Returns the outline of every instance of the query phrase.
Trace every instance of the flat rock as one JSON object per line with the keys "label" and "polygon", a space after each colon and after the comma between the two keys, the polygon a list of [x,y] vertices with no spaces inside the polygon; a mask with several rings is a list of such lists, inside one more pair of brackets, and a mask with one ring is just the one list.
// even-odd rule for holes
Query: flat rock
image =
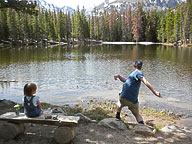
{"label": "flat rock", "polygon": [[178,129],[180,128],[175,125],[168,125],[170,126],[166,126],[160,129],[160,131],[167,133],[176,132],[181,132],[181,129]]}
{"label": "flat rock", "polygon": [[115,118],[107,118],[102,120],[99,122],[99,126],[100,125],[111,128],[117,130],[127,130],[127,126],[122,122],[124,121],[118,120]]}
{"label": "flat rock", "polygon": [[145,125],[139,124],[140,125],[136,125],[133,129],[133,130],[135,133],[147,136],[153,136],[154,134],[152,130]]}

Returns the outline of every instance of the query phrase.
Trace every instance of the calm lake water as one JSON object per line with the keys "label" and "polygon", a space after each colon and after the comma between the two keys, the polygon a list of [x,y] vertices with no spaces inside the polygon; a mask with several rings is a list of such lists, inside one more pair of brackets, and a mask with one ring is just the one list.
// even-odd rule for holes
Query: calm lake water
{"label": "calm lake water", "polygon": [[78,46],[72,47],[68,46],[40,47],[4,47],[0,48],[0,80],[15,80],[19,82],[0,82],[0,99],[8,99],[20,103],[23,95],[23,86],[28,82],[32,82],[36,83],[38,87],[37,94],[40,98],[41,101],[56,104],[74,104],[92,97],[117,100],[119,91],[121,91],[122,83],[113,79],[114,74],[118,73],[126,78],[133,69],[133,64],[136,59],[143,59],[143,73],[147,79],[157,91],[161,92],[163,99],[156,98],[147,87],[142,84],[140,92],[140,103],[147,107],[158,108],[173,111],[181,112],[187,115],[191,115],[192,111],[192,48],[179,48],[156,45],[145,46],[143,45],[96,45],[94,46]]}

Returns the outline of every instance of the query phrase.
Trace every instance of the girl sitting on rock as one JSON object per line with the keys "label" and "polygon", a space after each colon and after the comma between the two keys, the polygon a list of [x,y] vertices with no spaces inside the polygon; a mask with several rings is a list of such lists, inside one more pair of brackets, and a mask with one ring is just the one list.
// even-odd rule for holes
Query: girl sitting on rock
{"label": "girl sitting on rock", "polygon": [[41,105],[39,99],[39,97],[34,95],[36,92],[37,88],[36,84],[32,83],[27,83],[24,87],[24,96],[22,100],[22,106],[24,106],[24,112],[27,117],[37,117],[41,115],[42,110]]}

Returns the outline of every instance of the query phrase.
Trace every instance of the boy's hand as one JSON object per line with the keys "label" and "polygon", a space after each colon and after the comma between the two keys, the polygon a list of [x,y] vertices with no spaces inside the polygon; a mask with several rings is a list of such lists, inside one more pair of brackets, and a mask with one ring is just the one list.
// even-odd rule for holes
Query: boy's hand
{"label": "boy's hand", "polygon": [[160,98],[162,98],[161,94],[160,93],[156,91],[156,94],[155,95]]}
{"label": "boy's hand", "polygon": [[118,77],[119,79],[119,74],[115,74],[114,77],[114,78],[116,81]]}

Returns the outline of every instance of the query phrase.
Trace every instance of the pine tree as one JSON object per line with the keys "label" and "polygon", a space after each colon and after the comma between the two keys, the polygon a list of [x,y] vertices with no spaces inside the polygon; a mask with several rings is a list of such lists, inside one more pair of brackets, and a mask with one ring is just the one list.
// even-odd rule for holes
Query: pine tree
{"label": "pine tree", "polygon": [[[189,39],[190,37],[190,30],[191,32],[190,28],[192,21],[192,9],[191,11],[192,7],[192,1],[190,0],[187,1],[186,13],[184,19],[184,27],[186,39]],[[185,43],[185,44],[189,42],[187,41],[183,43]]]}
{"label": "pine tree", "polygon": [[110,41],[114,41],[115,29],[116,16],[114,8],[111,8],[111,11],[109,12],[111,12],[109,16],[109,30],[110,32],[109,31],[110,35]]}
{"label": "pine tree", "polygon": [[81,16],[79,8],[79,5],[77,8],[76,17],[76,21],[75,25],[76,31],[76,35],[79,41],[81,38],[81,29],[80,25],[81,21]]}
{"label": "pine tree", "polygon": [[121,16],[118,12],[116,15],[115,31],[114,36],[114,40],[117,41],[121,41],[122,37],[122,33],[121,24],[122,26],[121,21],[122,23],[121,19]]}
{"label": "pine tree", "polygon": [[93,13],[91,17],[90,28],[90,37],[91,39],[95,38],[94,31],[94,20]]}
{"label": "pine tree", "polygon": [[133,15],[133,24],[132,28],[133,38],[136,42],[143,40],[143,37],[145,36],[143,36],[145,32],[144,32],[143,17],[142,5],[139,1],[138,6],[136,10]]}
{"label": "pine tree", "polygon": [[128,41],[132,41],[133,40],[132,31],[132,18],[131,7],[129,6],[126,16],[127,18],[127,39]]}
{"label": "pine tree", "polygon": [[81,31],[81,37],[84,39],[89,37],[89,29],[87,20],[85,14],[85,10],[83,6],[83,9],[81,11],[81,19],[80,23]]}
{"label": "pine tree", "polygon": [[71,23],[71,29],[72,27],[71,35],[73,39],[74,42],[74,38],[76,37],[76,24],[75,26],[76,22],[76,14],[75,9],[72,14]]}
{"label": "pine tree", "polygon": [[164,14],[161,18],[160,27],[160,29],[158,31],[158,40],[164,43],[165,42],[167,38],[166,27],[166,18]]}
{"label": "pine tree", "polygon": [[174,22],[174,36],[176,44],[178,41],[179,40],[181,39],[181,34],[180,36],[181,31],[180,33],[181,20],[180,7],[179,8],[178,6],[177,11],[175,15]]}
{"label": "pine tree", "polygon": [[49,14],[47,10],[45,10],[44,20],[42,21],[44,21],[45,33],[45,39],[48,40],[49,40],[50,36],[50,29],[49,24],[50,26],[49,22],[50,24],[49,15]]}
{"label": "pine tree", "polygon": [[12,9],[8,9],[7,14],[7,20],[8,28],[10,36],[10,39],[13,41],[17,41],[18,37],[18,31],[17,26],[18,24],[16,18],[16,11]]}
{"label": "pine tree", "polygon": [[70,12],[66,13],[66,22],[65,23],[66,27],[65,31],[66,29],[66,40],[68,41],[71,36],[71,33],[72,29],[71,25]]}
{"label": "pine tree", "polygon": [[151,42],[155,41],[155,36],[156,38],[155,31],[154,23],[153,19],[154,15],[153,16],[153,11],[151,10],[149,14],[148,21],[148,22],[146,26],[146,40],[149,41],[153,41]]}
{"label": "pine tree", "polygon": [[126,14],[125,13],[127,12],[123,12],[122,19],[122,27],[121,25],[122,29],[122,41],[127,41],[128,37],[127,39],[127,25]]}
{"label": "pine tree", "polygon": [[166,25],[167,39],[168,44],[169,43],[174,41],[174,15],[173,11],[169,8],[166,14]]}
{"label": "pine tree", "polygon": [[3,39],[3,40],[7,40],[9,36],[9,34],[7,22],[7,17],[6,12],[7,14],[7,9],[3,9],[1,10],[0,11],[0,40]]}
{"label": "pine tree", "polygon": [[99,32],[100,34],[99,30],[100,28],[99,27],[99,22],[98,11],[95,7],[94,12],[94,31],[95,39],[97,39],[98,41],[99,37]]}

